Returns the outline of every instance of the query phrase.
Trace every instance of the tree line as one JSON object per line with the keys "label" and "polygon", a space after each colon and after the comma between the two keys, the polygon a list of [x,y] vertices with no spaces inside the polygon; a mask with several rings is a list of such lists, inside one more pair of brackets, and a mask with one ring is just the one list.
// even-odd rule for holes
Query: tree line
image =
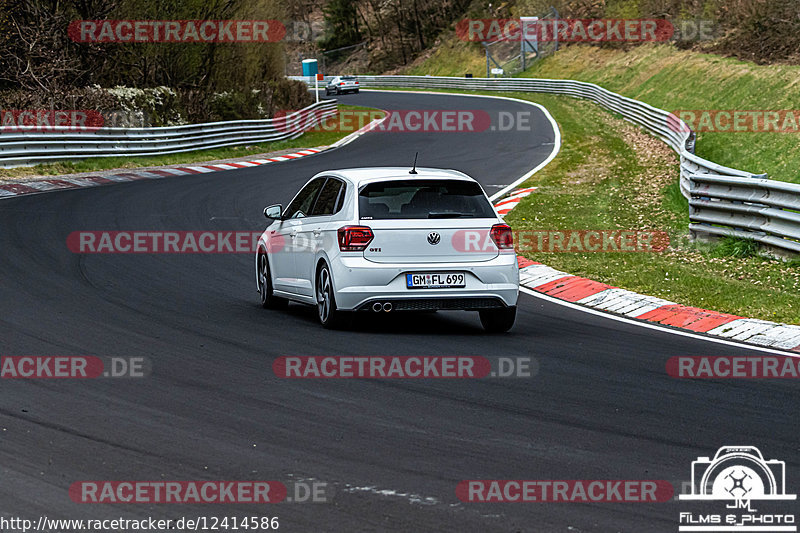
{"label": "tree line", "polygon": [[283,55],[280,43],[209,43],[205,44],[115,43],[81,43],[73,41],[68,34],[69,23],[76,20],[224,20],[232,19],[266,20],[283,18],[284,12],[280,0],[102,0],[0,0],[0,87],[34,90],[52,90],[96,84],[103,86],[132,85],[141,88],[163,86],[221,91],[254,85],[283,76]]}
{"label": "tree line", "polygon": [[74,21],[121,20],[282,20],[286,14],[281,0],[76,0],[0,0],[0,109],[53,108],[142,111],[158,125],[171,123],[268,117],[278,109],[296,109],[310,103],[311,99],[303,85],[285,79],[283,46],[282,42],[224,43],[186,43],[78,42],[68,31]]}
{"label": "tree line", "polygon": [[422,51],[431,46],[438,35],[466,14],[473,0],[329,0],[307,3],[321,7],[326,23],[325,38],[319,43],[322,50],[329,51],[357,44],[366,40],[370,43],[371,69],[382,70],[410,62]]}
{"label": "tree line", "polygon": [[714,24],[714,39],[706,42],[679,41],[680,46],[697,48],[702,51],[724,54],[759,63],[773,63],[777,62],[800,64],[800,6],[797,0],[514,0],[515,11],[536,13],[553,6],[558,10],[562,18],[666,18],[672,20],[706,20]]}

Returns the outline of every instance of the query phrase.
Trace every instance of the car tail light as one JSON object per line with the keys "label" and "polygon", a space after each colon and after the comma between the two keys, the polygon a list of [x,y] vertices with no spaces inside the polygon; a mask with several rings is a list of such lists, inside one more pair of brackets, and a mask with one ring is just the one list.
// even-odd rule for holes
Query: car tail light
{"label": "car tail light", "polygon": [[506,224],[495,224],[490,231],[490,235],[492,240],[499,249],[513,249],[514,245],[513,234],[511,227]]}
{"label": "car tail light", "polygon": [[340,82],[339,85],[342,86],[346,84],[344,82]]}
{"label": "car tail light", "polygon": [[338,240],[340,251],[363,251],[373,239],[374,235],[370,227],[363,226],[346,226],[338,229]]}
{"label": "car tail light", "polygon": [[357,81],[353,82],[357,85],[360,83]]}

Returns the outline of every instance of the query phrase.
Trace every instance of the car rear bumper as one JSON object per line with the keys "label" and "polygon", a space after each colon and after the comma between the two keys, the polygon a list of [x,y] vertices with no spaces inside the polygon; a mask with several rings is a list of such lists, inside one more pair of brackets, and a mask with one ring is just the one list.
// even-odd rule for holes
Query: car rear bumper
{"label": "car rear bumper", "polygon": [[497,296],[488,297],[482,296],[466,296],[462,297],[410,298],[377,298],[366,301],[357,307],[355,311],[372,311],[385,310],[386,303],[390,305],[392,311],[423,311],[446,310],[474,310],[499,309],[508,307],[504,299]]}
{"label": "car rear bumper", "polygon": [[[337,308],[344,310],[356,310],[371,309],[374,303],[391,303],[394,310],[473,310],[516,306],[519,289],[519,272],[516,256],[512,253],[504,253],[489,261],[466,263],[377,263],[364,259],[363,256],[342,254],[333,266],[333,276]],[[405,274],[416,272],[464,272],[466,284],[463,288],[420,289],[407,289]]]}

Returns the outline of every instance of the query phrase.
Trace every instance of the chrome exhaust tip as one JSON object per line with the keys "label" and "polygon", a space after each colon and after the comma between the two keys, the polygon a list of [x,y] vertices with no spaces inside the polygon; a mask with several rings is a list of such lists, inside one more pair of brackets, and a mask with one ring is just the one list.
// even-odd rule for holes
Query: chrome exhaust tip
{"label": "chrome exhaust tip", "polygon": [[383,308],[382,304],[378,302],[377,302],[373,304],[372,309],[376,313],[381,311]]}
{"label": "chrome exhaust tip", "polygon": [[384,303],[382,308],[384,312],[388,312],[392,311],[393,307],[394,306],[390,303]]}

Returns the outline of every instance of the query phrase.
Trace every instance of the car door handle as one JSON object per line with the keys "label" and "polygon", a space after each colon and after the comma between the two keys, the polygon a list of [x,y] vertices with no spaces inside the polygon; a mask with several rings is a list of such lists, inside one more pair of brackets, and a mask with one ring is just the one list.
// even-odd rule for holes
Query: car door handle
{"label": "car door handle", "polygon": [[318,236],[320,235],[322,231],[319,229],[314,229],[313,232],[314,236]]}

